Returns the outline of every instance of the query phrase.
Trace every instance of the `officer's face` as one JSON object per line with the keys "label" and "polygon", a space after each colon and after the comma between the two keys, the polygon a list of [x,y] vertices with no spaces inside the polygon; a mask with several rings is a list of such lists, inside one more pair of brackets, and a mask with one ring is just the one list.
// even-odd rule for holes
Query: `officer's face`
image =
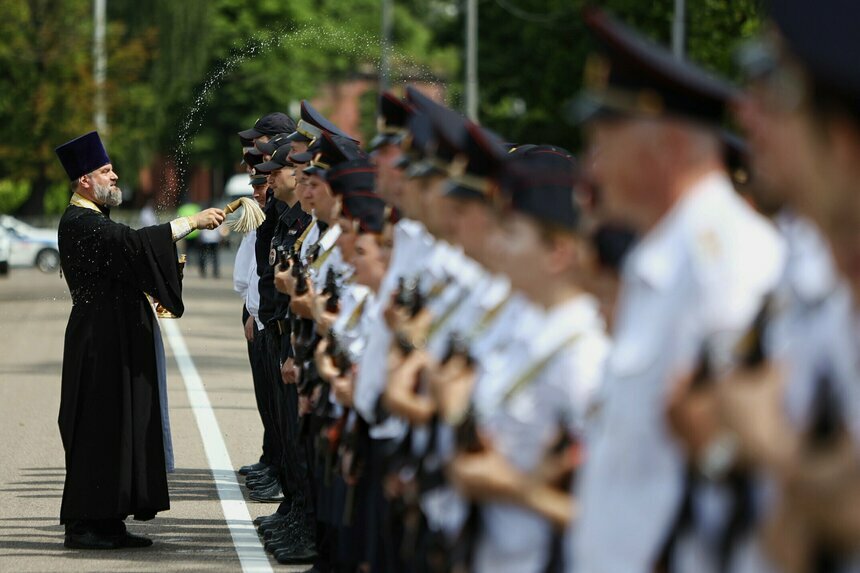
{"label": "officer's face", "polygon": [[377,176],[377,189],[380,195],[385,201],[390,203],[399,208],[401,203],[404,183],[404,175],[403,170],[394,167],[394,163],[398,160],[401,155],[400,146],[390,145],[383,145],[372,153],[372,160],[376,164],[378,169]]}
{"label": "officer's face", "polygon": [[303,171],[307,164],[297,164],[295,170],[297,184],[296,187],[296,194],[303,211],[310,214],[313,208],[312,201],[312,196],[308,184],[309,177]]}
{"label": "officer's face", "polygon": [[448,240],[451,236],[451,222],[454,205],[451,199],[444,195],[446,178],[439,176],[421,178],[421,190],[419,194],[421,207],[418,217],[432,234],[438,238]]}
{"label": "officer's face", "polygon": [[340,249],[343,256],[343,260],[349,261],[353,258],[355,250],[355,244],[358,234],[356,231],[357,225],[351,220],[342,216],[338,218],[338,223],[342,230],[341,234],[338,239],[336,244]]}
{"label": "officer's face", "polygon": [[809,100],[808,81],[796,62],[784,55],[774,73],[754,81],[748,91],[748,96],[739,108],[738,116],[747,131],[757,167],[782,191],[783,198],[798,210],[815,221],[829,240],[840,270],[853,286],[855,293],[860,296],[860,193],[856,192],[860,168],[860,129],[854,122],[843,117],[823,118],[814,111]]}
{"label": "officer's face", "polygon": [[367,286],[373,291],[377,291],[386,271],[385,259],[377,240],[377,236],[367,233],[363,233],[358,236],[355,242],[355,251],[351,262],[355,270],[354,278],[357,283]]}
{"label": "officer's face", "polygon": [[106,164],[81,178],[85,189],[94,197],[97,203],[112,207],[120,205],[122,201],[122,192],[117,185],[118,177],[113,168],[112,164]]}
{"label": "officer's face", "polygon": [[421,194],[424,187],[424,184],[421,178],[409,178],[404,181],[403,190],[399,207],[405,216],[414,219],[420,219],[421,209],[422,211],[421,200]]}
{"label": "officer's face", "polygon": [[511,213],[504,216],[501,221],[501,232],[495,236],[495,241],[502,243],[496,246],[500,255],[498,262],[499,270],[508,276],[514,289],[521,291],[538,304],[551,304],[547,297],[550,287],[569,282],[585,268],[583,264],[585,252],[581,242],[573,237],[559,232],[550,232],[542,230],[540,226],[528,216],[518,213]]}
{"label": "officer's face", "polygon": [[290,142],[291,150],[291,154],[295,154],[302,153],[306,151],[308,147],[308,142]]}
{"label": "officer's face", "polygon": [[798,208],[816,222],[829,240],[839,269],[853,288],[856,301],[860,295],[860,193],[857,189],[857,183],[860,178],[860,128],[851,120],[844,118],[825,120],[807,111],[804,118],[800,144],[810,148],[812,160],[803,176],[806,185],[797,198]]}
{"label": "officer's face", "polygon": [[451,232],[452,240],[462,246],[466,254],[492,271],[499,256],[492,248],[490,237],[496,233],[497,220],[491,211],[489,206],[479,201],[473,200],[453,199],[453,208],[450,212]]}
{"label": "officer's face", "polygon": [[521,291],[530,297],[540,286],[548,278],[541,262],[543,247],[538,226],[526,217],[518,213],[510,213],[501,220],[501,232],[494,237],[499,243],[495,247],[502,255],[498,263],[499,270],[508,276],[514,289]]}
{"label": "officer's face", "polygon": [[291,167],[284,167],[270,173],[268,177],[268,184],[273,190],[277,199],[288,202],[292,202],[296,184],[295,175],[295,170]]}
{"label": "officer's face", "polygon": [[252,186],[253,192],[253,198],[258,204],[261,208],[265,207],[266,199],[266,193],[268,188],[268,184],[256,185]]}
{"label": "officer's face", "polygon": [[588,125],[590,177],[601,190],[602,209],[607,216],[620,219],[644,230],[654,223],[656,216],[651,212],[667,190],[667,174],[677,168],[670,145],[674,142],[670,136],[671,125],[656,120],[630,118],[626,119],[600,119]]}
{"label": "officer's face", "polygon": [[735,114],[747,137],[750,147],[754,177],[758,181],[771,202],[785,202],[795,205],[805,186],[803,173],[811,171],[811,153],[802,137],[802,117],[796,108],[782,105],[765,82],[754,82],[748,89],[745,97],[739,101],[735,109]]}
{"label": "officer's face", "polygon": [[336,219],[340,210],[339,205],[339,199],[333,195],[327,183],[318,175],[314,174],[309,176],[307,184],[314,211],[317,217],[321,220],[327,223],[333,223]]}

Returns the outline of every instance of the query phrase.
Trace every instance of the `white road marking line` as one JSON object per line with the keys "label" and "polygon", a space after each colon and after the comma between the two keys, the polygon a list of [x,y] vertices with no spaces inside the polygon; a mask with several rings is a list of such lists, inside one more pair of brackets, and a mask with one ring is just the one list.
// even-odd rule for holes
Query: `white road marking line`
{"label": "white road marking line", "polygon": [[206,391],[198,372],[190,356],[182,334],[174,320],[163,320],[158,322],[166,335],[184,382],[190,404],[193,411],[220,500],[224,517],[230,531],[235,549],[239,557],[243,573],[269,573],[273,571],[270,563],[253,525],[242,493],[236,479],[231,460]]}

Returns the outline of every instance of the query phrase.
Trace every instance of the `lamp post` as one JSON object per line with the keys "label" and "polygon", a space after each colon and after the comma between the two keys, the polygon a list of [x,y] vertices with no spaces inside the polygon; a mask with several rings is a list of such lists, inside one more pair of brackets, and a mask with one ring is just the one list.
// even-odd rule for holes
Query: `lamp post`
{"label": "lamp post", "polygon": [[101,136],[106,139],[108,128],[104,87],[107,69],[107,61],[105,47],[106,5],[107,0],[94,0],[94,40],[93,53],[94,67],[93,71],[95,88],[94,123]]}

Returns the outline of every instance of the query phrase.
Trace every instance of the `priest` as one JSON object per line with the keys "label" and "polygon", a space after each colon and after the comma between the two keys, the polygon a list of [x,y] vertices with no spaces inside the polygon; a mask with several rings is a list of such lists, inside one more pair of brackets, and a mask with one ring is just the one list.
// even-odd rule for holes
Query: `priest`
{"label": "priest", "polygon": [[59,520],[65,525],[65,547],[80,549],[112,549],[150,546],[152,540],[126,532],[124,521],[128,516],[147,521],[169,507],[156,355],[156,321],[148,294],[178,317],[183,313],[180,271],[175,243],[196,228],[215,228],[225,219],[221,209],[210,209],[160,225],[134,230],[110,219],[110,209],[122,203],[122,192],[117,186],[118,177],[97,133],[91,132],[57,147],[56,152],[71,181],[73,195],[59,225],[59,245],[62,272],[66,279],[73,304],[65,335],[59,427],[65,451],[66,477]]}

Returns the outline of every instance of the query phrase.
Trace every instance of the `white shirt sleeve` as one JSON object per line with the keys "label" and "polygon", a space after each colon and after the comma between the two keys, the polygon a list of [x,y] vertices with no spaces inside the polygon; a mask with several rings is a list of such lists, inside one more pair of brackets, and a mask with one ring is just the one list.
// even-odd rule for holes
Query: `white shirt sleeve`
{"label": "white shirt sleeve", "polygon": [[233,278],[233,287],[235,292],[239,293],[241,297],[245,298],[249,283],[249,277],[247,271],[249,264],[255,261],[254,247],[256,238],[256,231],[251,231],[244,236],[237,251],[234,263]]}

